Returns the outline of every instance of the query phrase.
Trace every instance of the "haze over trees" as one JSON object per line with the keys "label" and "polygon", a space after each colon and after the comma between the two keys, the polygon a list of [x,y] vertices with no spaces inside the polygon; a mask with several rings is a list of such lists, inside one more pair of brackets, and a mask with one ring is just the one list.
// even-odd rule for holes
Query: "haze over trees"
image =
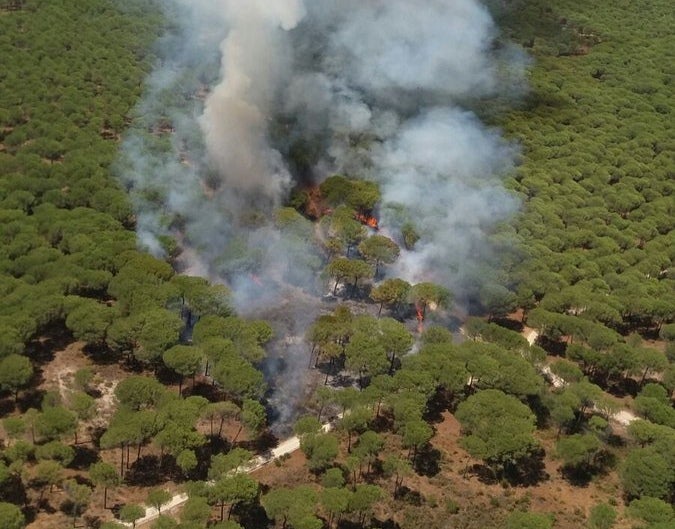
{"label": "haze over trees", "polygon": [[[181,528],[248,529],[273,526],[300,529],[363,527],[561,528],[629,526],[662,529],[672,526],[675,483],[673,217],[672,64],[670,6],[665,1],[594,4],[575,0],[488,2],[503,33],[493,42],[496,53],[514,39],[532,55],[530,91],[521,102],[474,101],[478,114],[517,141],[523,151],[508,186],[523,199],[520,214],[490,234],[498,251],[469,309],[479,317],[465,320],[463,341],[454,340],[448,324],[454,293],[431,281],[407,282],[394,273],[401,253],[412,250],[424,234],[407,218],[389,229],[378,226],[379,185],[351,174],[330,175],[315,189],[295,189],[286,205],[271,213],[275,225],[305,257],[322,293],[332,293],[306,329],[307,371],[317,389],[300,404],[309,415],[296,423],[302,454],[267,466],[268,474],[242,474],[249,460],[274,445],[267,420],[274,418],[268,391],[268,349],[279,337],[271,324],[234,315],[226,287],[176,273],[179,242],[162,238],[165,260],[138,250],[136,219],[127,191],[112,174],[125,128],[140,127],[154,150],[173,154],[170,116],[155,124],[133,110],[158,52],[152,45],[168,26],[155,1],[13,0],[0,3],[0,437],[0,529],[20,529],[28,524],[119,526],[113,519],[135,524],[149,505],[160,509],[178,491],[190,496],[178,516]],[[43,380],[55,352],[74,345],[93,367]],[[214,72],[185,71],[184,90],[163,96],[189,106],[200,99],[191,87],[207,90]],[[596,495],[583,511],[563,505],[546,487]],[[225,250],[235,256],[237,270],[256,271],[258,255],[242,252],[235,242]],[[517,308],[522,322],[539,333],[538,343],[530,345],[511,314]],[[628,405],[640,418],[625,426],[614,421],[615,413]],[[154,527],[178,528],[174,514],[161,513]],[[121,376],[113,385],[100,377],[112,365]],[[280,273],[290,284],[304,284],[295,270]],[[378,139],[349,138],[356,150]],[[327,416],[336,424],[331,433],[319,430]],[[182,219],[166,219],[167,226],[179,227]],[[415,333],[415,318],[428,324]]]}

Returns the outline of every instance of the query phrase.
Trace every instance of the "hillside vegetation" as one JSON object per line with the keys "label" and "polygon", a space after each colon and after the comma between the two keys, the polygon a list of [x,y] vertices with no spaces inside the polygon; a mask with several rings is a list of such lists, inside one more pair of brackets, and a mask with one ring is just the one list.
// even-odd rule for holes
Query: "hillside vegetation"
{"label": "hillside vegetation", "polygon": [[[522,160],[511,186],[526,198],[523,212],[514,224],[515,235],[524,254],[511,265],[517,305],[533,311],[529,322],[554,340],[562,334],[585,338],[596,332],[606,334],[606,342],[621,340],[615,333],[637,332],[655,338],[665,322],[672,321],[675,313],[673,193],[675,189],[675,139],[672,126],[675,75],[670,34],[673,20],[666,2],[617,2],[600,6],[571,2],[555,3],[530,1],[514,3],[502,21],[516,40],[529,46],[537,62],[530,75],[531,91],[520,109],[510,112],[502,122],[507,133],[522,145]],[[611,330],[590,327],[591,321]]]}
{"label": "hillside vegetation", "polygon": [[[227,288],[174,272],[177,242],[163,241],[170,251],[166,262],[138,251],[134,215],[128,195],[111,173],[125,129],[142,128],[148,144],[172,156],[171,123],[154,124],[135,109],[154,61],[153,44],[168,25],[153,0],[0,0],[0,440],[0,529],[65,527],[70,524],[113,529],[140,519],[147,505],[161,508],[174,493],[186,492],[189,498],[177,512],[163,513],[152,525],[158,529],[360,528],[565,529],[669,529],[675,522],[675,374],[674,201],[675,176],[673,22],[669,1],[623,1],[594,5],[576,0],[494,2],[493,11],[505,38],[522,44],[531,55],[530,90],[521,102],[484,101],[479,112],[522,146],[519,164],[507,183],[522,199],[522,212],[492,235],[503,266],[476,304],[484,312],[463,322],[465,338],[458,344],[446,326],[453,294],[435,283],[410,284],[384,274],[403,248],[413,249],[418,238],[412,219],[403,219],[395,241],[377,232],[378,187],[353,175],[334,175],[315,188],[296,190],[288,205],[273,213],[275,225],[334,294],[306,331],[306,377],[314,391],[301,405],[306,413],[294,425],[301,451],[253,474],[238,473],[249,459],[276,444],[270,429],[266,356],[284,340],[268,322],[234,316]],[[616,413],[627,405],[641,418],[627,425],[616,421]],[[255,256],[244,255],[235,262],[255,270]],[[300,284],[294,270],[283,271],[285,282]],[[199,98],[181,93],[184,104],[199,105]],[[532,329],[539,333],[534,345],[522,335]],[[327,417],[335,420],[331,433],[320,429]],[[252,277],[255,288],[265,288],[267,278]]]}

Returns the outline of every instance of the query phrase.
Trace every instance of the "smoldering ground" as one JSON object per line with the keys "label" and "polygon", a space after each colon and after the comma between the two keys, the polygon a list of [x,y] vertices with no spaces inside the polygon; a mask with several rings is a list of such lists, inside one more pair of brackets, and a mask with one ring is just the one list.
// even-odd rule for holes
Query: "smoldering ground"
{"label": "smoldering ground", "polygon": [[[170,31],[157,45],[158,60],[124,145],[118,172],[135,201],[141,244],[160,256],[166,249],[167,236],[180,236],[188,266],[232,287],[237,309],[248,314],[287,299],[283,286],[291,271],[294,285],[313,291],[321,262],[312,243],[283,234],[273,226],[272,215],[300,179],[316,181],[336,172],[377,181],[382,191],[381,220],[394,234],[404,221],[412,221],[422,237],[413,251],[404,252],[393,273],[410,281],[433,280],[444,284],[460,295],[471,295],[491,251],[486,236],[495,225],[516,211],[517,201],[503,189],[502,179],[512,168],[516,147],[504,141],[497,130],[484,126],[471,110],[490,98],[516,93],[523,87],[523,54],[500,40],[488,10],[476,0],[427,0],[422,4],[404,0],[176,0],[165,5]],[[251,283],[251,275],[270,278],[261,303],[261,290]]]}

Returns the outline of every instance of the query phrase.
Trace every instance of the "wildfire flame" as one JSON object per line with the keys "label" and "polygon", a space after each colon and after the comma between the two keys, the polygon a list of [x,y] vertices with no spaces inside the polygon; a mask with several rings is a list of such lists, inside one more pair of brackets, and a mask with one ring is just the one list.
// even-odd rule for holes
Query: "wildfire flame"
{"label": "wildfire flame", "polygon": [[325,204],[318,185],[312,185],[303,188],[306,195],[306,201],[304,205],[304,214],[311,219],[315,220],[319,219],[325,215],[329,215],[333,211]]}
{"label": "wildfire flame", "polygon": [[416,318],[418,322],[418,324],[417,329],[418,333],[422,333],[424,329],[424,319],[425,317],[424,312],[424,308],[418,305],[417,304],[415,308],[416,312]]}
{"label": "wildfire flame", "polygon": [[250,273],[250,278],[257,286],[262,287],[263,285],[262,281],[261,280],[256,274]]}
{"label": "wildfire flame", "polygon": [[373,216],[361,213],[356,213],[355,218],[363,224],[378,231],[379,227],[378,219]]}

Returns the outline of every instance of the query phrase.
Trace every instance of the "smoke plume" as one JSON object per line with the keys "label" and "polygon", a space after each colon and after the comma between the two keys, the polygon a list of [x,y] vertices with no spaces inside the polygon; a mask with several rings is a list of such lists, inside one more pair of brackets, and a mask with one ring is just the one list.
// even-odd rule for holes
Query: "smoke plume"
{"label": "smoke plume", "polygon": [[[290,236],[275,229],[272,212],[283,203],[293,185],[340,173],[377,181],[382,191],[381,224],[393,232],[405,222],[413,222],[421,237],[414,250],[404,252],[394,273],[410,281],[436,280],[458,292],[468,292],[481,260],[490,256],[485,234],[518,206],[502,186],[501,178],[511,169],[515,150],[471,111],[492,97],[511,95],[522,87],[523,56],[513,47],[500,41],[488,10],[476,0],[427,0],[422,4],[405,0],[176,0],[165,3],[171,29],[157,46],[158,62],[124,145],[120,173],[135,202],[140,240],[157,255],[167,251],[167,236],[178,237],[186,251],[181,255],[187,270],[231,285],[238,308],[245,313],[282,303],[289,274],[295,287],[312,290],[322,263],[314,247],[306,238]],[[265,279],[265,288],[258,288],[250,274]]]}

